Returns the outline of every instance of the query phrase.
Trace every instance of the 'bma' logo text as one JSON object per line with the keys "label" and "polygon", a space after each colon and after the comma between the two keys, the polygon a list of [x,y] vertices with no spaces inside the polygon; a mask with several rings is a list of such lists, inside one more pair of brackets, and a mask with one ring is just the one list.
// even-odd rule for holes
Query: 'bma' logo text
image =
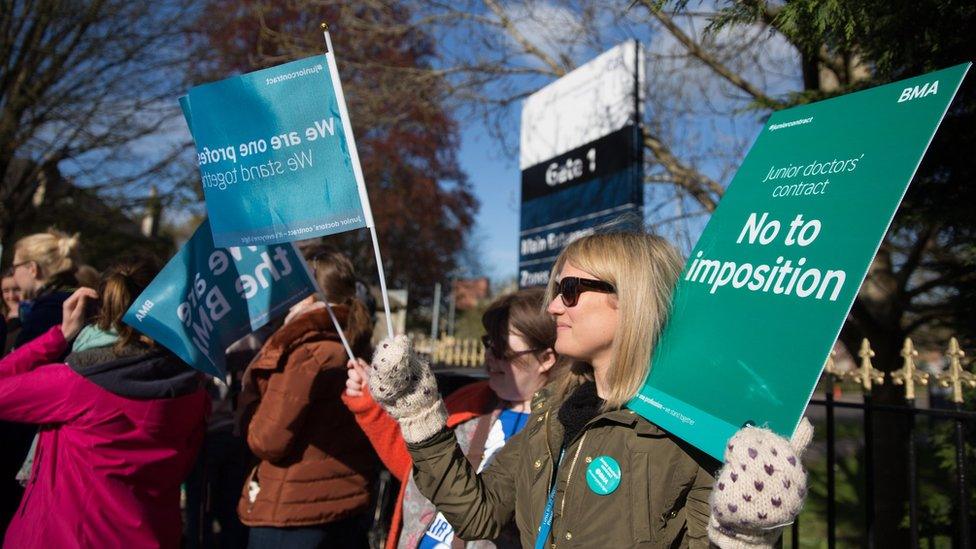
{"label": "'bma' logo text", "polygon": [[153,301],[147,299],[139,308],[136,313],[136,317],[139,322],[142,322],[154,305]]}
{"label": "'bma' logo text", "polygon": [[937,79],[936,81],[924,84],[920,86],[916,86],[905,88],[902,92],[898,100],[899,103],[925,97],[931,95],[937,94],[939,81]]}

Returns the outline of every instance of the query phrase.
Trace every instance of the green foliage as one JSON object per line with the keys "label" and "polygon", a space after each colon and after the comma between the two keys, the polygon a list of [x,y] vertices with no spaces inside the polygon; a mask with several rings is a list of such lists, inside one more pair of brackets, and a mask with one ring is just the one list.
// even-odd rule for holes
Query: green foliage
{"label": "green foliage", "polygon": [[[957,487],[954,483],[956,476],[956,422],[951,420],[942,420],[927,422],[920,420],[919,453],[920,517],[922,536],[932,533],[946,535],[951,535],[956,521],[956,511],[954,504]],[[970,421],[964,424],[964,462],[968,464],[966,493],[969,500],[970,517],[971,524],[976,525],[976,481],[973,464],[976,464],[976,422]],[[968,404],[964,407],[970,411],[976,410],[976,391],[969,391]]]}
{"label": "green foliage", "polygon": [[801,53],[815,55],[823,45],[835,51],[853,51],[857,48],[860,37],[864,35],[870,20],[867,10],[870,3],[840,0],[800,0],[779,4],[757,1],[733,2],[721,10],[719,14],[710,24],[709,30],[714,31],[733,25],[749,24],[758,21],[765,21],[782,33]]}
{"label": "green foliage", "polygon": [[[976,59],[976,2],[958,0],[885,1],[881,0],[794,0],[782,3],[743,0],[724,3],[710,26],[711,32],[740,25],[764,24],[782,36],[802,54],[807,89],[780,98],[785,106],[793,106],[916,75]],[[893,268],[892,281],[900,288],[872,312],[881,323],[910,334],[919,328],[948,331],[958,336],[965,347],[976,343],[976,257],[976,219],[971,214],[971,204],[976,203],[976,166],[971,160],[971,152],[976,149],[976,82],[971,75],[963,84],[908,191],[881,251],[890,255]],[[830,74],[829,83],[821,78],[824,73]]]}

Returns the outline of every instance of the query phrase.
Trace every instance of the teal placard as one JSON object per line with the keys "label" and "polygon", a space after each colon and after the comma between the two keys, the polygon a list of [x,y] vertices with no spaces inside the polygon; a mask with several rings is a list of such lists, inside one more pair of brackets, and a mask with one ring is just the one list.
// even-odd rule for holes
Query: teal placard
{"label": "teal placard", "polygon": [[371,225],[368,203],[339,80],[331,54],[324,54],[195,87],[179,102],[196,145],[197,161],[215,245],[219,247],[281,243],[346,231]]}
{"label": "teal placard", "polygon": [[768,427],[783,436],[792,436],[869,266],[927,148],[971,64],[967,63],[918,77],[803,106],[773,113],[740,167],[685,266],[675,292],[672,316],[653,355],[651,371],[643,388],[627,405],[653,422],[720,460],[725,442],[746,422]]}

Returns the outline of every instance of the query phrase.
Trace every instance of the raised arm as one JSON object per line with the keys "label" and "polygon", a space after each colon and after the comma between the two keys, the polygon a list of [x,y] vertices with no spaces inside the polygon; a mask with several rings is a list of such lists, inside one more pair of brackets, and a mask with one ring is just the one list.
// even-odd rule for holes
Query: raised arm
{"label": "raised arm", "polygon": [[460,449],[453,431],[446,429],[447,412],[437,390],[436,382],[428,364],[413,354],[407,337],[401,336],[381,343],[373,359],[369,389],[376,401],[399,423],[402,436],[413,459],[414,478],[420,490],[444,515],[462,539],[492,539],[498,536],[513,516],[515,503],[515,474],[521,437],[517,435],[501,450],[484,474],[478,475]]}
{"label": "raised arm", "polygon": [[48,364],[24,373],[0,378],[0,420],[33,424],[56,424],[71,421],[87,411],[87,403],[89,399],[84,396],[85,385],[90,384],[64,364]]}
{"label": "raised arm", "polygon": [[64,337],[60,325],[51,328],[45,333],[13,351],[0,361],[0,378],[12,376],[25,373],[41,365],[48,364],[56,361],[63,356],[69,345]]}
{"label": "raised arm", "polygon": [[397,421],[384,410],[372,397],[366,389],[356,396],[351,396],[348,390],[341,397],[345,405],[352,413],[357,423],[366,435],[377,454],[385,466],[398,481],[404,482],[412,466],[412,460],[402,436]]}
{"label": "raised arm", "polygon": [[97,298],[97,293],[89,288],[79,288],[62,305],[62,319],[60,325],[51,328],[20,347],[0,361],[0,378],[21,374],[41,365],[54,362],[61,358],[69,348],[70,344],[82,329],[85,322],[85,312],[88,301]]}

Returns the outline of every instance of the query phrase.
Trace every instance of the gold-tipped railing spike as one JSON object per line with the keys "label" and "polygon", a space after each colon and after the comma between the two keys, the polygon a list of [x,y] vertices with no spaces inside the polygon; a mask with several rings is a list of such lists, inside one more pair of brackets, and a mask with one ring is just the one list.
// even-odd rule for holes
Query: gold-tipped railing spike
{"label": "gold-tipped railing spike", "polygon": [[871,392],[873,386],[883,384],[884,378],[884,373],[874,368],[870,359],[876,355],[871,348],[869,342],[865,337],[862,342],[858,355],[861,359],[861,366],[853,369],[845,373],[847,377],[861,385],[863,391],[867,393]]}
{"label": "gold-tipped railing spike", "polygon": [[471,340],[463,340],[462,345],[463,365],[466,367],[472,367],[471,361],[472,357],[472,350],[469,344]]}
{"label": "gold-tipped railing spike", "polygon": [[835,380],[840,381],[844,377],[843,372],[837,369],[836,364],[836,350],[832,349],[828,355],[824,369],[824,371],[827,375],[832,376]]}
{"label": "gold-tipped railing spike", "polygon": [[952,402],[959,404],[963,404],[963,386],[968,386],[970,389],[976,387],[976,375],[965,370],[962,365],[961,360],[965,355],[964,351],[960,347],[956,338],[952,336],[946,354],[949,364],[948,370],[937,376],[938,384],[943,387],[952,387]]}
{"label": "gold-tipped railing spike", "polygon": [[915,387],[916,383],[925,386],[929,383],[929,374],[918,370],[915,361],[918,355],[917,351],[914,347],[911,338],[906,338],[902,350],[899,352],[903,359],[903,367],[890,373],[890,375],[895,385],[905,385],[905,396],[906,400],[915,400]]}
{"label": "gold-tipped railing spike", "polygon": [[481,342],[477,339],[462,339],[442,334],[441,338],[433,342],[432,360],[436,363],[449,366],[474,368],[482,366],[484,360],[484,352]]}
{"label": "gold-tipped railing spike", "polygon": [[442,334],[441,340],[445,342],[445,346],[447,351],[447,355],[445,358],[445,363],[452,365],[457,365],[458,361],[457,360],[458,355],[456,342],[451,338],[445,338]]}
{"label": "gold-tipped railing spike", "polygon": [[483,347],[479,339],[465,338],[458,338],[441,334],[440,339],[429,339],[422,336],[417,338],[414,348],[419,352],[427,354],[433,364],[444,366],[476,368],[483,365],[485,356]]}
{"label": "gold-tipped railing spike", "polygon": [[436,363],[442,363],[444,362],[446,347],[440,340],[432,340],[432,347],[433,351],[432,354]]}
{"label": "gold-tipped railing spike", "polygon": [[825,378],[828,382],[827,390],[832,394],[828,396],[839,395],[842,387],[839,382],[843,380],[845,374],[839,370],[836,365],[836,352],[833,348],[828,355],[824,368]]}

